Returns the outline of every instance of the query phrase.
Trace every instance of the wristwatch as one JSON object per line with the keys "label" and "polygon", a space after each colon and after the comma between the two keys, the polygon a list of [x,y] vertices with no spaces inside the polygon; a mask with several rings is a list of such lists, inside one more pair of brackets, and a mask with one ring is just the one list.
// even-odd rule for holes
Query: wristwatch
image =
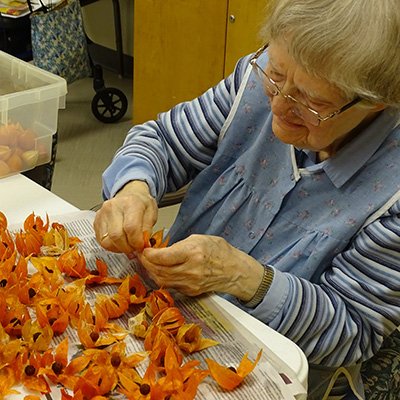
{"label": "wristwatch", "polygon": [[244,302],[240,301],[243,306],[250,308],[254,308],[259,304],[260,304],[263,299],[267,293],[272,283],[274,275],[274,269],[269,266],[264,266],[264,270],[263,275],[261,282],[254,295],[248,302]]}

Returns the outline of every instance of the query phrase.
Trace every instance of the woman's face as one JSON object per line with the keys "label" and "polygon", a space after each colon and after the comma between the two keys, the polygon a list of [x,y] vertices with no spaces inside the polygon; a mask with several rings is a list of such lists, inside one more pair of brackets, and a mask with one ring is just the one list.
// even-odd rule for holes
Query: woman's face
{"label": "woman's face", "polygon": [[[298,148],[307,149],[318,152],[326,152],[328,156],[332,155],[342,143],[362,121],[374,114],[371,110],[354,106],[340,114],[326,121],[321,121],[318,127],[312,125],[293,113],[294,103],[280,95],[270,96],[270,100],[273,114],[272,126],[274,134],[282,141]],[[271,41],[268,49],[269,61],[266,67],[266,74],[275,81],[284,94],[289,94],[324,117],[339,109],[349,102],[338,89],[326,81],[308,75],[301,66],[299,66],[289,54],[283,41]]]}

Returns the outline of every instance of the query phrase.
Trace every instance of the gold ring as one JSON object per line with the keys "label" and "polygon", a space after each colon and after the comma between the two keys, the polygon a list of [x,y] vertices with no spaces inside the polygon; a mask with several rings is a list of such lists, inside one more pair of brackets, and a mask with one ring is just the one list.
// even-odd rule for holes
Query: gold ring
{"label": "gold ring", "polygon": [[108,237],[109,235],[109,233],[107,232],[105,233],[101,236],[101,241],[102,241]]}

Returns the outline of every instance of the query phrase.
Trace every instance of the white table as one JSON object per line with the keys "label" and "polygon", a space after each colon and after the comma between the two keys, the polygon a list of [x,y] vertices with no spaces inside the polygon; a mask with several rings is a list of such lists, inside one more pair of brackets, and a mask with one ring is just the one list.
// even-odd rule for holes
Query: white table
{"label": "white table", "polygon": [[29,214],[33,212],[44,217],[47,213],[50,217],[67,213],[79,211],[76,207],[67,202],[31,180],[22,175],[15,175],[8,178],[0,179],[0,209],[6,216],[10,224],[17,224],[23,222]]}
{"label": "white table", "polygon": [[[0,209],[6,216],[10,224],[19,223],[23,222],[28,215],[32,212],[43,217],[47,214],[51,217],[73,212],[78,211],[77,208],[29,179],[22,175],[16,175],[4,179],[0,179]],[[273,330],[261,322],[220,297],[215,296],[217,303],[227,311],[237,323],[242,324],[292,369],[296,374],[300,382],[307,389],[308,363],[304,354],[297,345],[282,335]]]}

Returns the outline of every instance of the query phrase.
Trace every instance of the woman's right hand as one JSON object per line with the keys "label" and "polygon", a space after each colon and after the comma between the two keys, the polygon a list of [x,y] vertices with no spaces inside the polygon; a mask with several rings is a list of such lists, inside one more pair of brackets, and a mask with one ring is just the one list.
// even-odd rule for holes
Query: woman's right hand
{"label": "woman's right hand", "polygon": [[144,245],[143,238],[143,232],[147,230],[151,232],[153,227],[157,220],[158,210],[156,201],[151,195],[147,183],[142,181],[132,181],[127,184],[111,199],[104,202],[101,208],[96,214],[94,224],[94,228],[97,241],[106,249],[115,252],[125,253],[129,255],[143,250]]}

